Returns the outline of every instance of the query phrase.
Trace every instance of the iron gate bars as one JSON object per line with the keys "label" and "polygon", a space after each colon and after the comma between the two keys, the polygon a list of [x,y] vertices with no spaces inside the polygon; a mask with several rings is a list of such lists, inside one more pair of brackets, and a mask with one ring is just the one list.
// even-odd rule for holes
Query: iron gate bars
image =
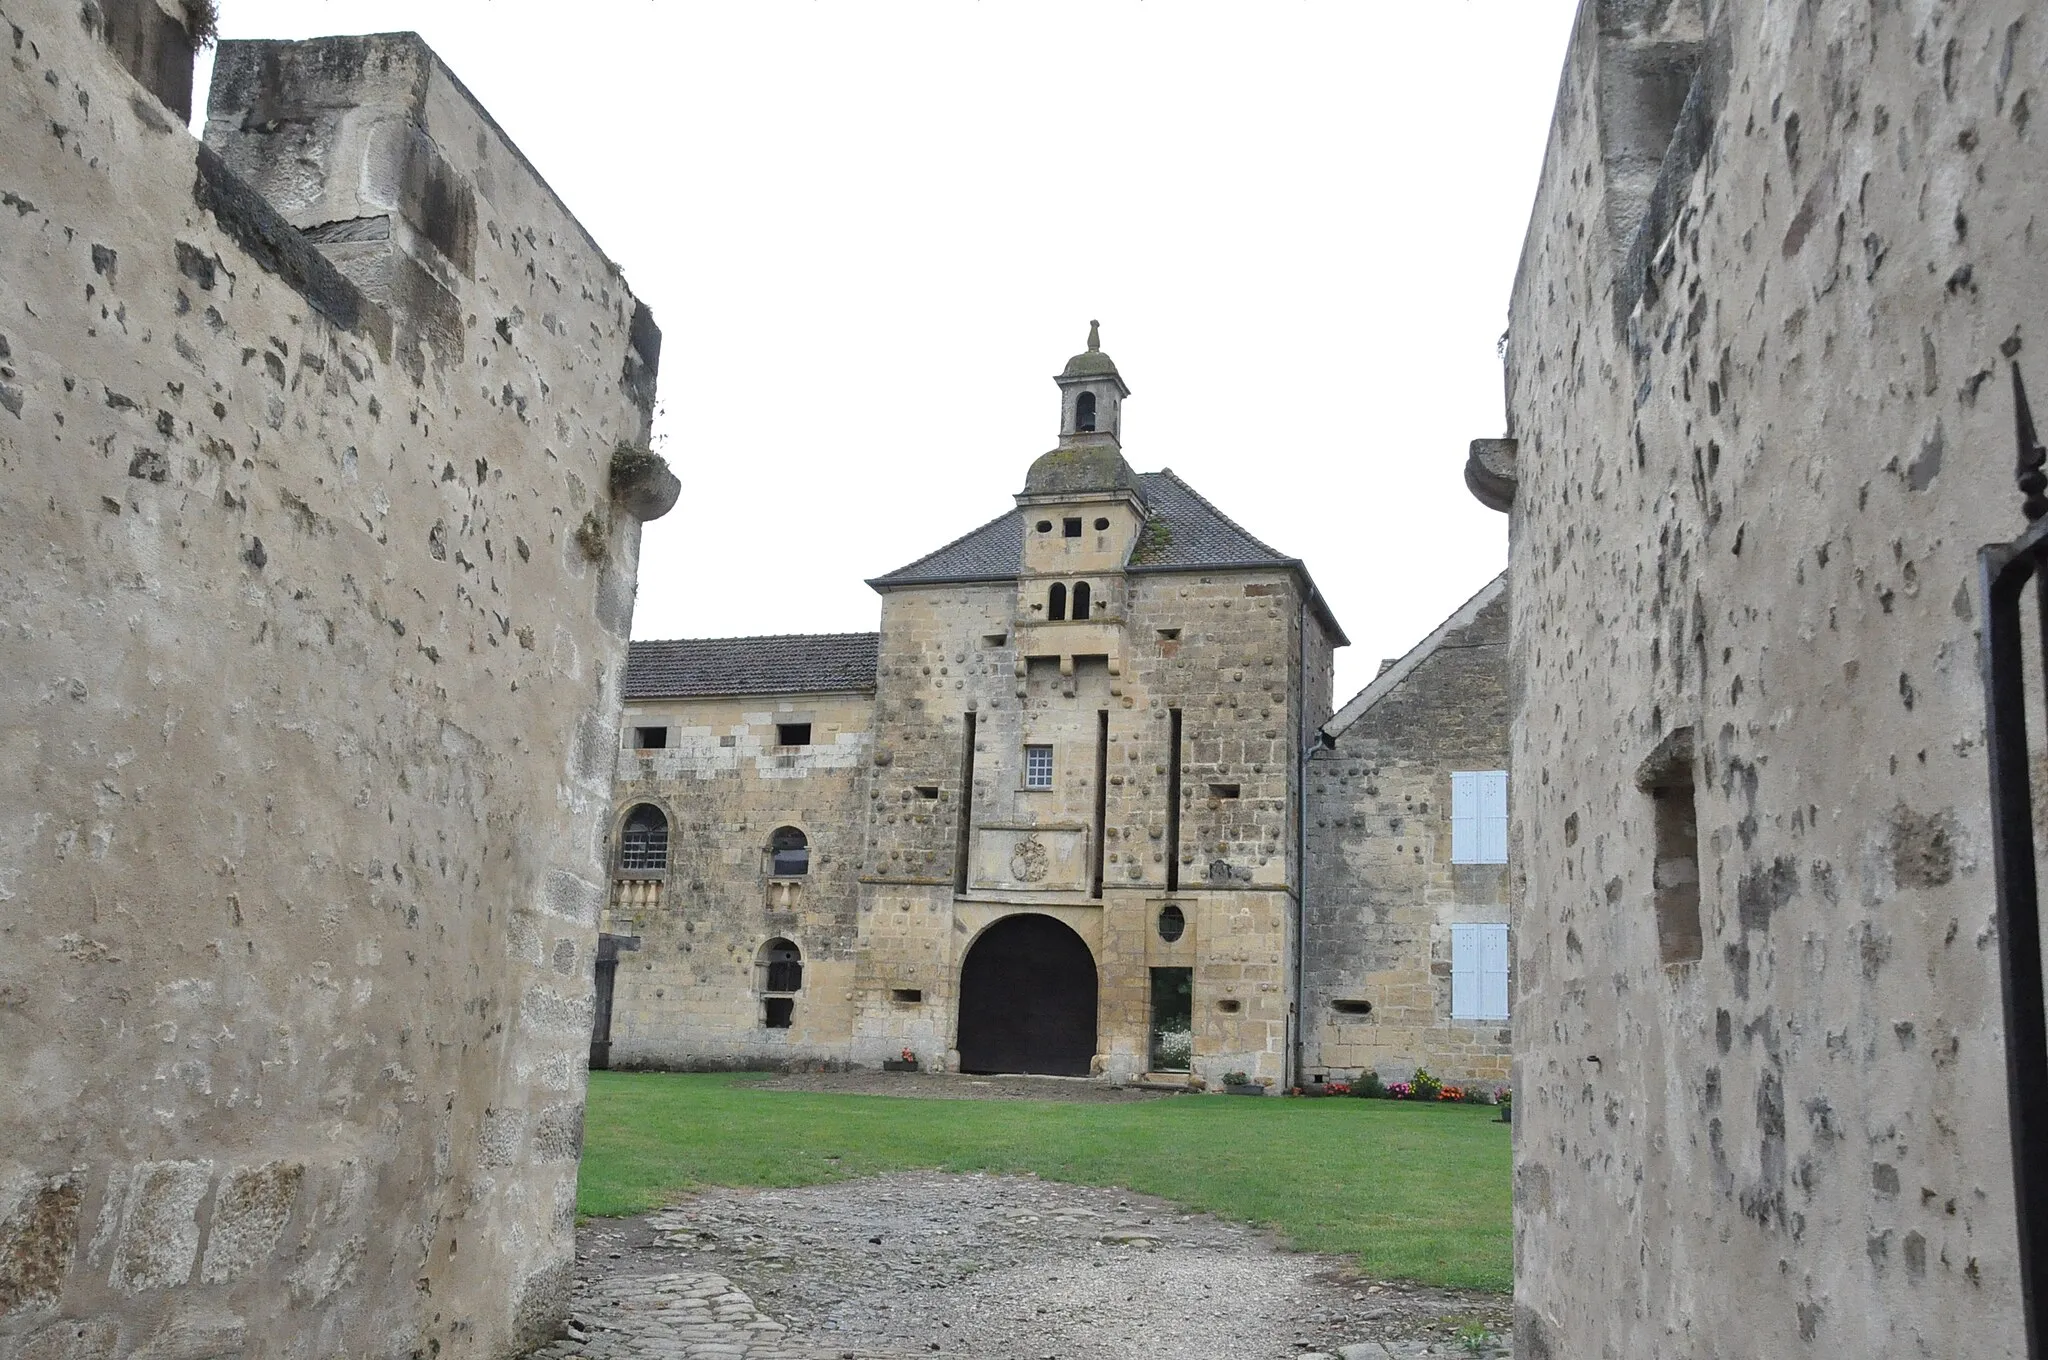
{"label": "iron gate bars", "polygon": [[2045,1010],[2028,733],[2023,608],[2025,586],[2034,583],[2044,683],[2048,683],[2048,509],[2048,455],[2036,434],[2018,365],[2013,376],[2018,452],[2016,478],[2029,528],[2011,542],[1984,546],[1979,553],[1980,586],[1986,609],[1981,658],[1985,686],[1999,956],[2002,985],[2020,1282],[2029,1360],[2043,1360],[2048,1303],[2048,1104],[2048,1015]]}

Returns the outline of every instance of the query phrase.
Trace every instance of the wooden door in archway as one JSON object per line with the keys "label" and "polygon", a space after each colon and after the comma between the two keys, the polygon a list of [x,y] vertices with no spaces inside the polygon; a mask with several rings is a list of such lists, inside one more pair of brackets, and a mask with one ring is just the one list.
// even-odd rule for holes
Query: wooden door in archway
{"label": "wooden door in archway", "polygon": [[1098,978],[1093,956],[1080,936],[1058,919],[1037,913],[1006,917],[984,932],[971,947],[962,967],[957,1045],[962,1071],[973,1073],[1021,1073],[1055,1075],[1089,1075],[1096,1051]]}

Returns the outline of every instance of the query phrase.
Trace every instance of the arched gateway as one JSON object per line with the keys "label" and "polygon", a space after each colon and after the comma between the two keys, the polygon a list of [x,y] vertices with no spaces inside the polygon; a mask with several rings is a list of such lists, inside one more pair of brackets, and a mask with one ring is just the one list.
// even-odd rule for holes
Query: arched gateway
{"label": "arched gateway", "polygon": [[1057,1075],[1088,1075],[1096,1051],[1097,971],[1089,946],[1069,927],[1052,916],[1028,913],[1006,917],[989,928],[972,945],[962,966],[957,1044],[962,1071],[973,1073],[1027,1073]]}

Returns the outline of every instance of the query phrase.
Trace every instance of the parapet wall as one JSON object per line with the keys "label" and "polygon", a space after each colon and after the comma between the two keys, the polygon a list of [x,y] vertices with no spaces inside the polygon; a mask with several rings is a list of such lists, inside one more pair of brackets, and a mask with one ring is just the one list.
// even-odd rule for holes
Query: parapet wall
{"label": "parapet wall", "polygon": [[[501,1355],[549,1329],[567,1300],[605,815],[643,516],[674,500],[674,479],[617,449],[646,444],[658,334],[614,268],[416,36],[223,46],[205,148],[109,45],[122,5],[0,0],[0,204],[0,586],[7,782],[0,792],[0,1357]],[[386,245],[317,229],[385,216]],[[301,187],[353,185],[340,214]]]}

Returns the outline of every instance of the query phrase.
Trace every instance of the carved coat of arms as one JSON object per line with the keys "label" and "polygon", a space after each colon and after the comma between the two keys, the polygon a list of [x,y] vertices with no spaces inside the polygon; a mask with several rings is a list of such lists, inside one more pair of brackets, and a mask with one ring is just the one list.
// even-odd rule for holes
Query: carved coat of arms
{"label": "carved coat of arms", "polygon": [[1010,862],[1012,876],[1017,882],[1034,883],[1045,878],[1049,871],[1049,855],[1044,845],[1034,836],[1020,841],[1013,850]]}

